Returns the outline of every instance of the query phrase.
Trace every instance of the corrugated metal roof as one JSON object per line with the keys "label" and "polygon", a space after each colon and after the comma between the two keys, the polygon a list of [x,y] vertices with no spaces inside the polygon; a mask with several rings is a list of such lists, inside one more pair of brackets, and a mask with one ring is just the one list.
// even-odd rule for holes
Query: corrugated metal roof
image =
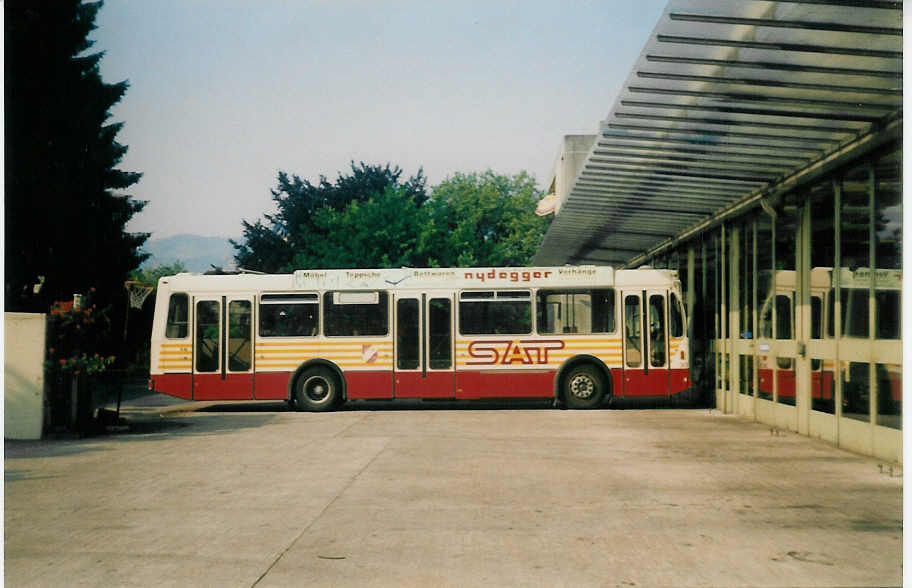
{"label": "corrugated metal roof", "polygon": [[722,209],[770,187],[902,116],[902,2],[838,0],[763,1],[759,0],[672,0],[647,42],[573,184],[536,255],[535,264],[593,263],[621,266],[651,248],[686,231]]}

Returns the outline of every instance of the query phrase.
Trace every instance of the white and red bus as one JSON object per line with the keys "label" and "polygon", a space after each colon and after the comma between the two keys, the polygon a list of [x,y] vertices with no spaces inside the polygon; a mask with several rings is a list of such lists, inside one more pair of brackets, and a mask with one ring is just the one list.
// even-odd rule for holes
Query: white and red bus
{"label": "white and red bus", "polygon": [[[853,271],[843,267],[839,274],[841,318],[841,338],[868,341],[871,321],[869,301],[873,279],[874,285],[874,341],[898,341],[900,337],[900,326],[902,270],[860,268]],[[775,283],[761,306],[759,324],[759,338],[767,350],[775,340],[794,340],[796,336],[796,272],[792,270],[776,270]],[[832,267],[816,267],[811,269],[809,284],[810,314],[810,341],[834,341],[836,337],[836,275]],[[811,359],[811,399],[814,405],[834,402],[835,396],[834,380],[837,364],[836,359]],[[775,377],[780,401],[787,404],[795,404],[796,390],[795,358],[781,355],[775,359]],[[773,395],[773,355],[760,352],[758,366],[758,380],[760,395],[771,399]],[[887,396],[894,405],[901,405],[901,369],[899,365],[879,366],[890,390]],[[858,399],[848,391],[843,395],[844,408],[849,409],[854,404],[867,404],[867,383],[862,383]],[[852,378],[851,360],[842,360],[840,370],[847,389]]]}
{"label": "white and red bus", "polygon": [[156,391],[192,400],[287,400],[300,410],[326,411],[347,400],[410,398],[427,399],[552,398],[573,408],[594,408],[612,397],[679,395],[690,387],[689,350],[680,281],[675,271],[650,269],[622,270],[592,266],[569,267],[310,270],[281,275],[214,275],[180,274],[159,280],[151,342],[150,386]]}

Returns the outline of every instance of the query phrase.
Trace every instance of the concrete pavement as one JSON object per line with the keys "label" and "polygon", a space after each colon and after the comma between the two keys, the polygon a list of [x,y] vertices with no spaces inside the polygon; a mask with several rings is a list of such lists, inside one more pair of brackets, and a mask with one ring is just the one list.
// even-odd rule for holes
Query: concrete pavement
{"label": "concrete pavement", "polygon": [[876,460],[847,453],[826,444],[706,410],[635,410],[561,411],[534,404],[504,411],[471,404],[442,404],[434,411],[419,403],[365,403],[331,414],[294,413],[277,404],[194,405],[195,411],[146,404],[123,407],[131,432],[80,440],[5,443],[5,580],[9,586],[878,586],[902,583],[902,477],[881,472]]}

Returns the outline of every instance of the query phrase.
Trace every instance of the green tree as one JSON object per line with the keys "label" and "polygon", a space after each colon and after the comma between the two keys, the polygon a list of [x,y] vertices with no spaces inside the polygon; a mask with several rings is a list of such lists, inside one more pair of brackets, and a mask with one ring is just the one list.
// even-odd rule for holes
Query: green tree
{"label": "green tree", "polygon": [[130,272],[130,279],[154,286],[157,289],[158,280],[162,277],[170,276],[187,271],[185,264],[182,261],[178,260],[170,264],[164,264],[153,267],[145,268],[138,268]]}
{"label": "green tree", "polygon": [[[423,171],[405,181],[401,181],[402,171],[398,166],[394,167],[351,162],[351,174],[344,175],[340,172],[334,184],[321,175],[318,183],[314,184],[295,175],[290,176],[285,172],[279,172],[277,187],[271,192],[277,209],[276,214],[265,214],[264,219],[251,223],[243,221],[243,242],[230,241],[236,250],[235,259],[239,267],[269,272],[281,272],[303,267],[326,267],[327,261],[319,261],[321,253],[329,246],[324,241],[333,241],[339,236],[332,232],[335,228],[329,218],[344,210],[352,203],[365,203],[378,196],[382,197],[388,188],[395,188],[399,194],[413,201],[418,208],[427,200]],[[297,265],[305,262],[312,265]]]}
{"label": "green tree", "polygon": [[501,175],[489,170],[483,173],[455,174],[434,187],[427,207],[431,225],[435,234],[433,241],[434,256],[430,260],[431,265],[463,267],[496,266],[524,266],[529,264],[547,229],[549,219],[535,215],[535,207],[542,194],[536,187],[534,178],[524,171],[512,176]]}
{"label": "green tree", "polygon": [[325,207],[318,209],[313,216],[314,227],[323,237],[295,255],[292,265],[302,268],[351,268],[425,266],[428,262],[428,247],[433,234],[427,230],[427,214],[406,187],[389,187],[365,201],[353,201],[342,210]]}
{"label": "green tree", "polygon": [[[100,308],[123,296],[123,280],[146,256],[138,250],[149,234],[125,232],[125,225],[146,204],[120,192],[139,181],[141,174],[115,169],[128,149],[114,140],[123,123],[108,123],[111,109],[127,91],[127,82],[105,84],[98,69],[103,53],[86,53],[94,43],[87,38],[102,2],[84,3],[80,0],[6,0],[5,5],[5,203],[5,310],[47,311],[52,301],[70,298],[74,292],[86,292],[94,285]],[[37,295],[32,286],[44,280]]]}

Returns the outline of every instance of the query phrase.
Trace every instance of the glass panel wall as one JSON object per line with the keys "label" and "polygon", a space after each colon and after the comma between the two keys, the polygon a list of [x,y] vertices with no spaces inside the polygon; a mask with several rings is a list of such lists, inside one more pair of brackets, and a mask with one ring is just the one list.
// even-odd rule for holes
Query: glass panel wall
{"label": "glass panel wall", "polygon": [[810,383],[811,406],[813,410],[830,414],[835,414],[835,360],[812,356],[811,360]]}
{"label": "glass panel wall", "polygon": [[719,349],[719,363],[718,367],[721,380],[719,389],[730,390],[730,368],[729,339],[732,329],[730,324],[731,320],[730,310],[731,302],[730,290],[731,274],[730,264],[731,256],[731,231],[727,226],[723,226],[718,243],[719,247],[718,268],[719,288],[720,336],[724,342]]}
{"label": "glass panel wall", "polygon": [[[812,411],[901,430],[902,412],[902,357],[901,350],[902,288],[902,151],[896,150],[887,154],[868,157],[781,197],[773,207],[733,221],[738,225],[724,225],[667,254],[657,263],[679,270],[683,282],[687,279],[687,248],[694,252],[694,281],[684,286],[693,289],[693,313],[690,319],[694,385],[707,393],[707,400],[730,387],[729,368],[740,370],[738,391],[794,407],[799,393]],[[738,351],[734,366],[727,365],[733,349]],[[799,249],[799,236],[807,239]]]}
{"label": "glass panel wall", "polygon": [[694,246],[695,257],[694,285],[694,306],[692,315],[687,317],[691,325],[692,365],[692,373],[694,384],[697,388],[698,401],[702,405],[712,406],[714,375],[714,366],[711,346],[714,334],[713,291],[713,282],[712,269],[714,265],[711,242],[704,234]]}
{"label": "glass panel wall", "polygon": [[843,407],[842,412],[843,416],[855,420],[868,421],[870,412],[869,406],[870,390],[870,362],[844,362],[843,373]]}
{"label": "glass panel wall", "polygon": [[840,256],[842,268],[840,300],[842,304],[841,314],[842,336],[853,338],[869,338],[869,328],[870,248],[871,216],[870,193],[873,170],[869,165],[862,165],[848,171],[843,178],[840,217]]}
{"label": "glass panel wall", "polygon": [[[873,168],[866,162],[846,171],[842,179],[840,222],[840,260],[839,291],[841,336],[848,339],[870,339],[871,241],[871,197],[873,177]],[[847,367],[843,367],[843,416],[855,420],[870,421],[871,368],[869,361],[869,348],[865,347],[861,356],[853,347],[846,351]]]}
{"label": "glass panel wall", "polygon": [[[836,216],[835,193],[833,180],[827,179],[811,187],[809,195],[810,219],[810,255],[811,271],[808,277],[810,313],[810,327],[809,340],[820,341],[824,339],[827,312],[832,294],[832,273],[836,263],[835,257],[836,237]],[[810,364],[811,409],[829,414],[835,414],[835,362],[832,357],[812,356]]]}
{"label": "glass panel wall", "polygon": [[712,315],[713,363],[712,376],[713,374],[714,389],[721,389],[721,377],[722,347],[721,343],[722,331],[722,324],[720,290],[720,275],[719,271],[721,262],[720,247],[721,231],[715,231],[706,242],[708,282],[709,301],[711,305]]}
{"label": "glass panel wall", "polygon": [[772,331],[773,281],[774,257],[773,222],[769,214],[763,213],[757,219],[757,300],[760,307],[760,320],[758,332],[758,387],[757,394],[760,399],[773,400],[773,360],[770,350]]}
{"label": "glass panel wall", "polygon": [[739,299],[739,339],[753,339],[754,271],[753,273],[754,247],[753,220],[741,225],[739,236],[739,258],[737,279],[739,283],[738,295]]}
{"label": "glass panel wall", "polygon": [[[796,335],[795,322],[797,277],[796,272],[796,251],[801,209],[804,200],[799,194],[793,193],[786,196],[777,211],[774,240],[775,271],[775,303],[772,308],[774,330],[773,337],[778,341],[793,341]],[[795,360],[792,354],[783,353],[781,345],[775,361],[776,401],[783,404],[795,405],[796,395],[796,387]]]}
{"label": "glass panel wall", "polygon": [[883,426],[897,429],[901,429],[902,413],[902,366],[898,364],[886,364],[876,363],[876,375],[877,397],[876,401],[877,413],[877,424]]}
{"label": "glass panel wall", "polygon": [[[752,215],[750,219],[741,224],[738,237],[739,243],[738,273],[735,277],[738,283],[738,337],[743,340],[754,340],[755,268],[755,249],[754,220]],[[752,395],[754,387],[754,353],[741,353],[739,357],[739,390],[741,394]]]}
{"label": "glass panel wall", "polygon": [[[875,339],[891,341],[888,347],[897,347],[901,338],[902,282],[902,151],[897,151],[878,159],[874,165],[875,188],[874,209],[874,250],[876,271],[874,275],[875,303]],[[875,363],[877,425],[901,429],[902,405],[902,365],[897,363]]]}

